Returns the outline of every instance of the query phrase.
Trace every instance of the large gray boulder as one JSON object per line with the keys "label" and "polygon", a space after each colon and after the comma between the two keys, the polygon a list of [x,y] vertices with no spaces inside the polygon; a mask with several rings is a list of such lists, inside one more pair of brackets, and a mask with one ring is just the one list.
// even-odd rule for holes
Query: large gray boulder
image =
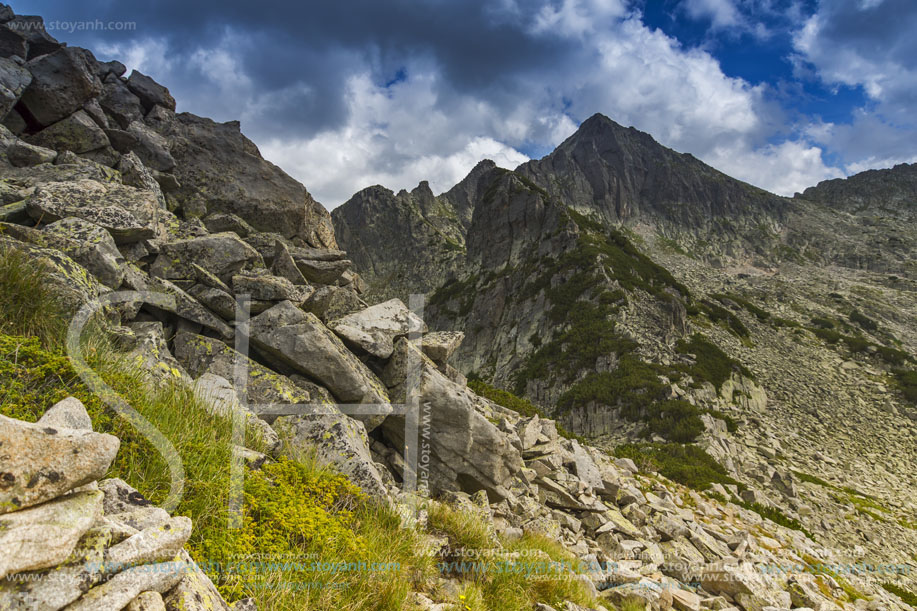
{"label": "large gray boulder", "polygon": [[83,109],[78,111],[45,128],[28,139],[33,144],[59,151],[68,150],[80,154],[103,148],[109,145],[109,140],[102,128]]}
{"label": "large gray boulder", "polygon": [[157,83],[150,77],[141,73],[137,70],[133,70],[126,83],[128,88],[138,97],[145,111],[148,112],[156,105],[164,107],[169,110],[174,111],[176,107],[176,102],[169,92],[167,88]]}
{"label": "large gray boulder", "polygon": [[146,166],[156,171],[169,172],[175,167],[175,161],[169,151],[169,144],[165,138],[139,120],[135,120],[129,124],[126,132],[133,140],[131,148],[140,158]]}
{"label": "large gray boulder", "polygon": [[68,217],[76,217],[96,224],[107,230],[118,244],[125,244],[164,235],[166,230],[165,221],[170,215],[160,207],[155,193],[116,183],[104,183],[93,180],[83,180],[54,182],[41,185],[27,201],[27,209],[31,217],[37,221],[49,223]]}
{"label": "large gray boulder", "polygon": [[398,298],[374,305],[331,322],[327,325],[348,344],[379,358],[386,359],[392,354],[395,340],[411,333],[421,333],[427,330],[425,322],[406,307]]}
{"label": "large gray boulder", "polygon": [[133,347],[126,355],[126,359],[134,363],[159,386],[168,387],[172,385],[191,385],[192,379],[169,351],[162,323],[157,321],[132,323],[127,326],[133,334]]}
{"label": "large gray boulder", "polygon": [[[198,378],[209,372],[230,380],[234,379],[236,363],[240,362],[246,366],[248,373],[246,388],[248,403],[252,410],[269,423],[280,415],[293,415],[319,408],[327,411],[335,407],[335,401],[327,390],[298,376],[289,377],[280,375],[239,353],[219,340],[189,333],[178,333],[173,340],[173,348],[176,357],[193,377]],[[291,406],[306,406],[297,409]]]}
{"label": "large gray boulder", "polygon": [[117,437],[85,430],[59,428],[16,420],[0,415],[0,446],[3,450],[3,461],[0,465],[0,515],[45,502],[75,488],[100,478],[105,474],[116,454],[120,444]]}
{"label": "large gray boulder", "polygon": [[160,247],[160,254],[151,267],[151,274],[171,280],[196,278],[192,265],[195,264],[218,277],[224,283],[231,282],[233,276],[244,269],[263,268],[263,260],[257,251],[243,241],[235,233],[225,232],[196,238],[163,243]]}
{"label": "large gray boulder", "polygon": [[8,20],[1,29],[11,33],[22,41],[22,48],[17,50],[16,54],[22,58],[30,60],[39,56],[50,53],[63,46],[61,43],[48,34],[42,17],[34,15],[18,15]]}
{"label": "large gray boulder", "polygon": [[50,224],[43,230],[49,236],[51,245],[57,248],[82,265],[103,284],[112,289],[119,288],[124,278],[124,267],[125,261],[109,232],[94,223],[75,217],[68,217]]}
{"label": "large gray boulder", "polygon": [[[420,444],[421,451],[428,447],[429,456],[419,456],[420,464],[428,466],[428,480],[431,493],[451,490],[473,493],[483,489],[495,501],[509,496],[508,488],[514,475],[523,467],[521,453],[513,445],[510,437],[499,430],[482,412],[478,405],[485,401],[466,388],[447,379],[420,350],[405,339],[400,339],[382,377],[390,385],[392,399],[402,402],[407,399],[407,382],[412,371],[420,375],[415,400],[421,411],[419,417],[428,433]],[[403,449],[406,443],[416,446],[417,440],[405,438],[405,415],[393,414],[386,419],[382,426],[383,433],[396,448]]]}
{"label": "large gray boulder", "polygon": [[28,70],[27,70],[14,61],[4,57],[0,57],[0,121],[6,116],[19,100],[25,90],[31,82],[32,77]]}
{"label": "large gray boulder", "polygon": [[174,304],[168,307],[161,305],[157,306],[186,320],[192,321],[216,332],[225,339],[231,339],[234,335],[233,329],[218,316],[206,308],[174,284],[166,279],[155,277],[150,277],[148,283],[149,290],[169,295],[174,298]]}
{"label": "large gray boulder", "polygon": [[349,351],[340,340],[311,313],[304,312],[288,301],[284,301],[251,320],[250,334],[252,342],[269,360],[281,367],[303,373],[328,388],[339,401],[349,403],[370,404],[377,413],[369,416],[355,416],[366,424],[368,430],[374,429],[391,409],[385,387],[360,360]]}
{"label": "large gray boulder", "polygon": [[[304,187],[277,167],[262,158],[256,146],[241,133],[238,122],[218,123],[186,113],[180,113],[171,121],[163,121],[157,130],[171,141],[170,152],[176,162],[175,175],[182,186],[173,194],[186,212],[202,216],[215,212],[234,213],[259,231],[278,231],[288,238],[296,237],[314,246],[334,248],[336,244],[329,213],[311,197]],[[150,116],[145,120],[150,125]]]}
{"label": "large gray boulder", "polygon": [[98,96],[102,90],[102,83],[95,75],[84,54],[79,48],[67,47],[29,61],[26,66],[32,76],[32,81],[21,96],[21,103],[39,125],[48,126],[64,118],[78,110],[90,99]]}
{"label": "large gray boulder", "polygon": [[129,90],[127,86],[117,77],[107,77],[103,86],[103,94],[99,100],[100,105],[104,111],[122,130],[126,130],[132,122],[143,119],[143,110],[139,98]]}

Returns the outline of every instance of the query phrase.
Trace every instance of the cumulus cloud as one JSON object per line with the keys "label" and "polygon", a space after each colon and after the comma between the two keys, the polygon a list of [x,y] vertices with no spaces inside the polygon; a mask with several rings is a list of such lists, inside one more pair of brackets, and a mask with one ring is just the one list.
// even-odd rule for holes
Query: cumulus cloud
{"label": "cumulus cloud", "polygon": [[913,111],[917,104],[917,39],[913,34],[917,29],[917,10],[910,0],[838,0],[834,2],[822,2],[817,10],[795,34],[794,45],[804,68],[808,66],[821,81],[831,86],[861,87],[871,103],[855,111],[852,122],[845,124],[820,124],[813,133],[821,143],[829,147],[845,160],[848,171],[857,171],[872,163],[890,165],[915,159],[914,141],[917,136],[917,119]]}
{"label": "cumulus cloud", "polygon": [[[676,39],[646,26],[634,3],[623,0],[472,0],[420,3],[396,0],[383,6],[372,0],[320,4],[307,8],[268,1],[258,4],[209,0],[191,4],[163,0],[160,9],[131,4],[144,36],[111,34],[114,39],[73,41],[100,50],[100,56],[123,59],[171,88],[181,108],[222,121],[241,118],[243,131],[260,146],[265,156],[302,181],[319,200],[333,208],[364,187],[378,182],[393,189],[409,188],[426,178],[437,191],[448,189],[485,156],[508,168],[547,152],[571,134],[582,120],[597,112],[650,133],[667,146],[693,154],[743,180],[783,193],[802,189],[837,171],[821,160],[830,139],[815,140],[812,132],[786,127],[786,117],[768,87],[725,75],[716,58],[704,49],[686,48]],[[787,9],[786,3],[773,0],[686,0],[685,8],[720,25],[754,22],[747,16]],[[119,7],[105,2],[97,7],[101,19]],[[75,4],[59,2],[59,11],[76,11]],[[167,18],[172,8],[184,16],[177,22]]]}

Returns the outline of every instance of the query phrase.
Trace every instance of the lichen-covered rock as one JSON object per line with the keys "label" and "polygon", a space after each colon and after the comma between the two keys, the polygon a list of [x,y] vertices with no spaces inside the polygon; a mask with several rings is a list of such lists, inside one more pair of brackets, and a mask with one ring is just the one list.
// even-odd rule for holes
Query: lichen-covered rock
{"label": "lichen-covered rock", "polygon": [[387,492],[377,468],[370,455],[368,439],[364,425],[360,422],[340,413],[335,414],[284,416],[277,418],[273,426],[285,436],[284,453],[296,458],[314,451],[317,459],[325,464],[332,465],[367,494],[375,498],[383,498],[387,496]]}
{"label": "lichen-covered rock", "polygon": [[251,273],[235,274],[232,279],[233,291],[235,295],[248,294],[253,299],[259,300],[280,301],[288,300],[297,303],[302,303],[310,293],[297,286],[285,278],[264,273],[259,274]]}
{"label": "lichen-covered rock", "polygon": [[103,94],[99,100],[100,105],[106,114],[113,119],[122,130],[126,130],[132,121],[143,119],[143,110],[138,97],[130,91],[126,85],[118,77],[106,77],[103,87]]}
{"label": "lichen-covered rock", "polygon": [[231,611],[228,606],[209,578],[190,557],[184,550],[178,557],[179,561],[184,564],[186,570],[179,583],[164,596],[166,607],[169,611]]}
{"label": "lichen-covered rock", "polygon": [[149,290],[165,294],[174,298],[174,305],[166,308],[166,304],[159,304],[163,309],[173,313],[182,318],[199,324],[218,333],[222,337],[228,339],[233,337],[234,333],[232,328],[218,316],[207,309],[174,284],[165,279],[153,276],[148,279]]}
{"label": "lichen-covered rock", "polygon": [[119,288],[123,282],[125,261],[110,233],[100,226],[77,217],[68,217],[50,224],[43,229],[51,238],[48,244],[60,250],[82,265],[105,286],[114,289]]}
{"label": "lichen-covered rock", "polygon": [[76,217],[97,224],[111,233],[116,243],[123,244],[156,237],[165,234],[165,220],[168,214],[160,208],[155,193],[113,183],[104,183],[93,180],[78,180],[74,181],[46,183],[41,185],[27,201],[29,214],[37,221],[48,223],[69,217]]}
{"label": "lichen-covered rock", "polygon": [[330,322],[328,326],[347,343],[379,358],[386,359],[391,355],[394,348],[394,341],[411,333],[421,333],[427,330],[426,325],[419,317],[408,309],[400,299],[394,299],[372,306]]}
{"label": "lichen-covered rock", "polygon": [[166,611],[165,603],[160,593],[153,591],[147,591],[140,594],[125,607],[125,611]]}
{"label": "lichen-covered rock", "polygon": [[32,81],[22,94],[21,103],[41,126],[48,126],[68,116],[81,108],[84,103],[100,94],[102,87],[100,80],[96,77],[80,49],[68,47],[60,49],[29,61],[26,66],[32,76]]}
{"label": "lichen-covered rock", "polygon": [[231,282],[232,276],[245,269],[264,268],[263,261],[259,253],[233,233],[225,232],[191,239],[163,243],[160,247],[160,254],[151,267],[151,274],[170,280],[181,279],[191,279],[197,277],[191,265],[195,264],[218,277],[223,282]]}
{"label": "lichen-covered rock", "polygon": [[302,373],[320,382],[332,392],[337,399],[343,402],[364,404],[378,413],[371,415],[356,416],[371,430],[377,426],[391,409],[385,388],[363,363],[346,348],[341,341],[312,314],[304,312],[286,300],[252,319],[250,331],[253,344],[272,361],[279,365]]}
{"label": "lichen-covered rock", "polygon": [[74,397],[69,397],[49,407],[36,423],[45,427],[73,429],[76,430],[92,430],[92,423],[84,404]]}
{"label": "lichen-covered rock", "polygon": [[0,514],[32,506],[54,498],[72,489],[96,480],[106,472],[115,456],[120,444],[118,438],[111,435],[82,430],[59,428],[16,420],[0,415],[0,448],[4,449],[0,462]]}
{"label": "lichen-covered rock", "polygon": [[348,260],[337,260],[329,261],[323,260],[297,259],[294,257],[297,267],[305,278],[311,282],[328,285],[336,283],[342,276],[346,272],[352,267],[352,262]]}
{"label": "lichen-covered rock", "polygon": [[227,379],[234,378],[236,363],[240,362],[247,367],[248,374],[246,391],[251,409],[267,422],[273,422],[278,415],[294,415],[312,407],[334,408],[335,401],[326,389],[297,376],[289,377],[281,375],[242,355],[219,340],[189,333],[178,333],[173,341],[175,354],[192,376],[199,377],[208,372]]}
{"label": "lichen-covered rock", "polygon": [[19,572],[40,570],[61,564],[71,555],[81,537],[86,533],[101,514],[102,506],[102,493],[98,491],[86,491],[72,494],[32,507],[0,516],[0,549],[4,550],[0,558],[0,579]]}
{"label": "lichen-covered rock", "polygon": [[173,559],[180,551],[191,534],[192,522],[188,517],[179,516],[170,519],[163,523],[145,529],[106,550],[104,557],[104,569],[106,573],[119,572],[131,566],[163,561]]}
{"label": "lichen-covered rock", "polygon": [[74,313],[84,304],[107,290],[82,266],[69,257],[55,249],[38,247],[7,238],[0,237],[0,250],[7,249],[15,250],[27,257],[32,263],[46,271],[45,280],[57,298],[59,303],[65,311]]}
{"label": "lichen-covered rock", "polygon": [[102,128],[83,110],[78,111],[43,129],[29,138],[30,143],[58,151],[67,150],[77,153],[85,153],[109,146],[109,140]]}
{"label": "lichen-covered rock", "polygon": [[30,167],[45,163],[53,163],[58,156],[58,152],[52,149],[18,140],[7,148],[6,154],[9,161],[14,167]]}
{"label": "lichen-covered rock", "polygon": [[459,346],[464,338],[464,333],[460,331],[437,331],[435,332],[425,333],[422,339],[421,346],[424,353],[439,366],[445,364]]}
{"label": "lichen-covered rock", "polygon": [[139,120],[135,120],[127,127],[126,132],[133,140],[129,149],[136,154],[148,168],[161,172],[171,172],[175,166],[175,161],[169,151],[168,141],[161,135]]}
{"label": "lichen-covered rock", "polygon": [[166,341],[162,324],[158,322],[141,322],[128,325],[134,336],[134,346],[125,358],[136,364],[138,368],[146,373],[159,385],[182,384],[190,386],[192,379],[170,352]]}
{"label": "lichen-covered rock", "polygon": [[180,582],[187,568],[184,562],[174,560],[166,563],[150,564],[133,567],[118,573],[106,582],[91,589],[78,600],[67,607],[68,611],[97,611],[101,609],[122,609],[144,591],[168,592]]}
{"label": "lichen-covered rock", "polygon": [[368,306],[353,289],[349,287],[323,286],[317,289],[306,301],[302,306],[304,310],[312,313],[319,317],[322,321],[327,323],[331,321],[361,310]]}
{"label": "lichen-covered rock", "polygon": [[297,286],[303,286],[308,284],[292,257],[288,248],[281,240],[275,240],[274,245],[273,259],[271,265],[271,272],[275,275],[285,278]]}

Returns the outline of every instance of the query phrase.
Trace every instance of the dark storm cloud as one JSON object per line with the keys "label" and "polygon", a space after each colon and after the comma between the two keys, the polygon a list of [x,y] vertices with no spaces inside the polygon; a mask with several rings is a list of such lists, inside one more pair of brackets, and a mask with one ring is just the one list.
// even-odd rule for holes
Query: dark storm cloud
{"label": "dark storm cloud", "polygon": [[[370,67],[378,82],[388,82],[412,59],[425,58],[435,62],[445,82],[458,91],[481,95],[498,104],[512,105],[516,98],[504,90],[513,86],[511,75],[548,67],[574,50],[571,43],[556,39],[530,36],[518,20],[529,13],[527,6],[507,12],[488,1],[397,0],[384,2],[365,0],[290,3],[273,0],[258,2],[234,2],[165,0],[154,3],[101,3],[92,5],[67,1],[12,3],[17,12],[40,12],[47,20],[135,21],[136,31],[73,32],[60,38],[95,49],[99,43],[127,43],[142,37],[165,39],[171,57],[188,57],[198,49],[214,47],[228,30],[239,33],[241,69],[260,91],[268,92],[301,85],[309,88],[309,93],[288,95],[259,128],[275,133],[281,129],[302,129],[306,133],[334,127],[347,119],[343,99],[346,77]],[[195,75],[179,70],[170,77],[182,80],[171,87],[200,86]]]}

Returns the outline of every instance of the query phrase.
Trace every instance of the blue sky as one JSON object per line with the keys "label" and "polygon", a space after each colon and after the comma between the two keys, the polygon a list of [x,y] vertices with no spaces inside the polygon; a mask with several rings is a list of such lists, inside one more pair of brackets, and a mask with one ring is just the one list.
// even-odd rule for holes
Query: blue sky
{"label": "blue sky", "polygon": [[18,14],[41,14],[56,38],[93,50],[100,59],[117,59],[156,78],[172,90],[180,109],[220,120],[241,119],[243,130],[269,158],[305,184],[317,199],[332,209],[366,186],[379,183],[395,190],[429,180],[435,192],[447,190],[484,157],[508,168],[549,152],[596,111],[648,132],[665,145],[693,154],[728,174],[788,196],[824,179],[917,159],[917,3],[912,0],[413,0],[306,2],[217,0],[140,2],[34,0],[11,3]]}

